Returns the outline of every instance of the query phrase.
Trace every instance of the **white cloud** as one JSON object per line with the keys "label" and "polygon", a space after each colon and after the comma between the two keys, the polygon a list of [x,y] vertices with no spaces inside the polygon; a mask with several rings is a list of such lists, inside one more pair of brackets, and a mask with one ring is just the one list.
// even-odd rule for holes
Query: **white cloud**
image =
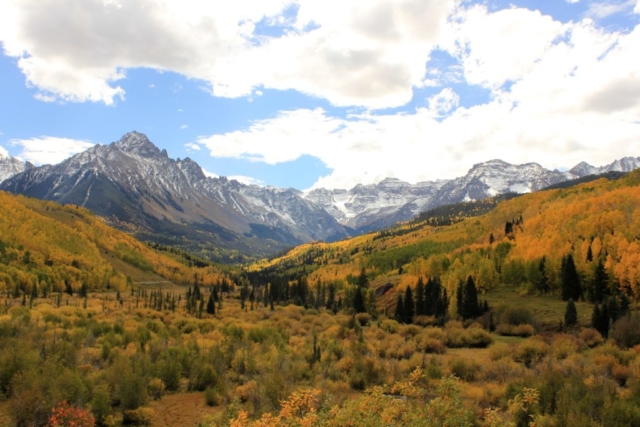
{"label": "white cloud", "polygon": [[13,139],[9,144],[22,147],[22,151],[19,156],[24,159],[37,165],[48,164],[56,164],[61,162],[77,153],[84,151],[94,146],[95,144],[87,141],[47,136],[28,139]]}
{"label": "white cloud", "polygon": [[[294,160],[306,153],[323,161],[332,172],[315,183],[315,187],[349,188],[357,183],[375,183],[386,177],[395,177],[411,182],[461,176],[477,161],[500,158],[513,163],[538,162],[548,168],[571,167],[583,160],[598,166],[640,151],[640,64],[630,58],[640,57],[640,25],[629,33],[612,33],[598,28],[589,20],[564,25],[553,22],[537,13],[527,12],[523,15],[528,22],[519,22],[514,15],[497,12],[497,17],[484,10],[474,10],[469,16],[472,29],[466,28],[464,18],[459,22],[461,39],[470,41],[477,30],[480,40],[489,23],[500,29],[512,18],[525,32],[538,31],[547,35],[532,44],[528,53],[519,53],[510,40],[490,37],[469,45],[470,51],[460,52],[466,79],[496,88],[487,103],[470,107],[459,106],[456,93],[448,87],[429,99],[427,108],[421,108],[411,113],[389,114],[366,113],[345,118],[333,117],[320,109],[281,112],[276,118],[254,122],[248,129],[199,139],[214,156],[241,158],[273,164]],[[493,39],[497,49],[517,58],[502,58],[481,47]],[[513,63],[512,68],[505,71],[500,67]]]}
{"label": "white cloud", "polygon": [[[90,101],[111,104],[125,96],[124,89],[117,83],[124,78],[127,69],[141,67],[171,71],[208,82],[213,95],[227,97],[250,96],[256,88],[291,89],[327,99],[335,105],[359,105],[376,108],[404,105],[411,99],[413,87],[421,84],[431,49],[437,44],[449,14],[457,0],[374,0],[347,2],[336,0],[241,0],[234,2],[205,2],[194,0],[105,1],[101,0],[22,0],[0,2],[0,40],[7,55],[15,57],[29,84],[38,88],[44,96],[75,102]],[[281,37],[256,36],[254,30],[260,22],[288,26]],[[285,18],[284,13],[297,5],[297,16]]]}
{"label": "white cloud", "polygon": [[180,129],[183,130],[190,128],[189,127],[188,125],[184,124],[180,126]]}
{"label": "white cloud", "polygon": [[200,151],[201,149],[201,148],[198,144],[192,143],[188,143],[184,145],[187,149],[189,151]]}
{"label": "white cloud", "polygon": [[9,154],[7,150],[2,146],[0,146],[0,158],[5,157],[9,157]]}
{"label": "white cloud", "polygon": [[213,178],[216,178],[220,176],[216,174],[208,171],[202,168],[202,170],[205,176]]}
{"label": "white cloud", "polygon": [[261,180],[252,177],[241,175],[235,175],[226,177],[230,180],[235,180],[241,183],[246,185],[250,185],[265,186],[265,183]]}
{"label": "white cloud", "polygon": [[566,0],[567,3],[571,4],[575,4],[579,3],[580,0]]}
{"label": "white cloud", "polygon": [[634,8],[634,13],[639,14],[640,14],[640,0],[638,0]]}
{"label": "white cloud", "polygon": [[461,9],[456,18],[456,22],[445,46],[451,53],[459,58],[463,66],[464,77],[468,83],[496,89],[508,81],[516,81],[535,67],[537,63],[553,45],[554,40],[566,31],[565,26],[548,16],[544,16],[538,11],[512,8],[490,13],[485,6],[475,6],[468,9]]}
{"label": "white cloud", "polygon": [[591,3],[585,15],[597,19],[602,19],[619,13],[628,11],[635,6],[634,12],[636,8],[638,10],[637,0],[608,0],[604,1],[595,1]]}

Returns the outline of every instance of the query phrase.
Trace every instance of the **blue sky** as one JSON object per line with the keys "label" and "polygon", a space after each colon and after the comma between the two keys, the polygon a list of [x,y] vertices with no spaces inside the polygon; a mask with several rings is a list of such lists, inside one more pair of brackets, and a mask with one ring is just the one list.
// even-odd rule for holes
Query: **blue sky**
{"label": "blue sky", "polygon": [[309,0],[244,0],[221,6],[214,2],[192,0],[156,2],[108,0],[8,0],[0,5],[0,151],[40,164],[55,163],[94,144],[108,144],[132,129],[144,133],[173,158],[192,157],[210,174],[235,177],[246,182],[302,189],[318,186],[349,188],[358,183],[374,183],[390,176],[412,182],[461,176],[475,163],[498,158],[514,163],[537,162],[548,168],[569,168],[583,159],[598,166],[623,156],[640,156],[640,4],[635,0],[462,1],[424,0],[313,1]]}

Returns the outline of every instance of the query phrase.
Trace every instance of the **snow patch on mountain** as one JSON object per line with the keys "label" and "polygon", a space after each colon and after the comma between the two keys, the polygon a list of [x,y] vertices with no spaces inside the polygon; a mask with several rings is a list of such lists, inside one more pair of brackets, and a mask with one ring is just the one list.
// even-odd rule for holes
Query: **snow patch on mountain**
{"label": "snow patch on mountain", "polygon": [[34,167],[30,162],[26,162],[11,156],[0,151],[0,183],[26,170],[30,169]]}

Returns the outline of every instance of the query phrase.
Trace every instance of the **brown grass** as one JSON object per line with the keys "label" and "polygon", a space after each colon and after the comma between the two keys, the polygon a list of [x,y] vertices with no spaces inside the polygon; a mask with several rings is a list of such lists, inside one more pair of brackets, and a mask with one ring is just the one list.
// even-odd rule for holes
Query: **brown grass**
{"label": "brown grass", "polygon": [[223,412],[223,407],[210,407],[206,405],[203,393],[180,393],[167,395],[160,400],[150,403],[149,406],[154,412],[150,426],[153,427],[170,427],[179,426],[188,427],[197,426],[202,419],[207,416],[215,416]]}

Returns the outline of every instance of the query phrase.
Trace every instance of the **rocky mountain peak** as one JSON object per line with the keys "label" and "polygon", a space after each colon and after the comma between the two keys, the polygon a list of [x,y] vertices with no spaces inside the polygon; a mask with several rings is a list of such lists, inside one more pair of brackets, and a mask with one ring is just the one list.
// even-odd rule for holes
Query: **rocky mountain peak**
{"label": "rocky mountain peak", "polygon": [[138,155],[142,157],[155,157],[159,156],[164,157],[168,157],[166,151],[161,151],[148,139],[146,135],[135,131],[127,133],[118,141],[111,144],[111,145],[119,150],[124,152]]}
{"label": "rocky mountain peak", "polygon": [[182,160],[177,159],[176,163],[179,168],[185,175],[188,179],[190,183],[194,183],[207,178],[203,171],[201,167],[194,161],[188,157]]}
{"label": "rocky mountain peak", "polygon": [[34,165],[29,162],[24,161],[9,155],[5,155],[0,151],[0,182],[1,182],[17,174],[30,169],[34,168]]}
{"label": "rocky mountain peak", "polygon": [[582,161],[569,170],[570,174],[580,177],[598,173],[598,169],[584,161]]}

